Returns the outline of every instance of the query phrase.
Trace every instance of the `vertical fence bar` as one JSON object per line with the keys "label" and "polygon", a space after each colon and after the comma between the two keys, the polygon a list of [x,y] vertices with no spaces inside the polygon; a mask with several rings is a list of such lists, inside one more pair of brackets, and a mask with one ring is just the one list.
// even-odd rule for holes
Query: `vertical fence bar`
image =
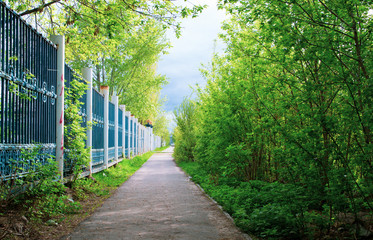
{"label": "vertical fence bar", "polygon": [[88,127],[88,123],[92,123],[92,93],[93,89],[92,82],[92,69],[90,68],[82,68],[83,78],[87,81],[88,85],[87,93],[86,95],[87,99],[86,104],[87,109],[87,148],[89,148],[90,159],[89,168],[90,175],[92,175],[92,127]]}
{"label": "vertical fence bar", "polygon": [[58,162],[58,166],[59,172],[61,176],[61,179],[63,179],[63,174],[64,170],[63,168],[64,158],[63,154],[64,146],[64,136],[63,138],[64,132],[64,79],[65,55],[64,57],[65,51],[65,43],[64,36],[59,36],[55,35],[51,36],[51,40],[57,45],[57,95],[56,126],[57,126],[56,133],[56,161]]}

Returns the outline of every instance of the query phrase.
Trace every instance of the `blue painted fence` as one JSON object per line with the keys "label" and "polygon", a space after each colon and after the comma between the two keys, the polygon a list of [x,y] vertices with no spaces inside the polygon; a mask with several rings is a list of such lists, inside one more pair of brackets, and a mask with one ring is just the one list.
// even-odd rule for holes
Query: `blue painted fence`
{"label": "blue painted fence", "polygon": [[[0,128],[0,181],[24,175],[31,169],[35,168],[38,163],[46,164],[48,158],[53,158],[56,153],[56,102],[58,97],[56,93],[57,85],[57,51],[56,46],[29,25],[16,13],[7,7],[4,2],[0,1]],[[161,146],[160,138],[152,134],[152,129],[138,124],[130,113],[117,109],[119,118],[115,119],[115,105],[109,101],[108,159],[109,166],[119,161],[115,157],[115,151],[122,157],[131,157],[137,154],[152,150]],[[105,164],[104,125],[105,100],[103,95],[93,88],[92,95],[92,135],[91,158],[93,172],[106,168]],[[70,88],[71,81],[75,78],[81,79],[72,68],[65,64],[65,90]],[[39,146],[39,155],[33,160],[26,162],[22,157],[21,151],[33,148]],[[83,104],[80,113],[83,119],[83,127],[87,127],[87,95],[85,94],[80,98]],[[65,159],[64,170],[68,172],[69,166],[73,164],[74,159]],[[115,135],[118,139],[117,145],[115,141]]]}
{"label": "blue painted fence", "polygon": [[93,133],[92,142],[92,163],[93,167],[102,166],[104,163],[104,140],[103,142],[104,136],[104,96],[100,94],[97,90],[93,89],[92,102],[92,108],[93,118],[92,135]]}
{"label": "blue painted fence", "polygon": [[[10,176],[15,172],[20,175],[27,173],[29,169],[33,168],[37,161],[45,162],[46,158],[46,154],[55,155],[56,122],[56,71],[55,73],[57,52],[54,45],[22,20],[17,14],[8,8],[1,1],[0,6],[0,65],[0,97],[1,101],[0,108],[0,177]],[[21,151],[35,147],[35,143],[38,143],[40,147],[40,157],[30,162],[25,163],[21,158]],[[48,127],[49,131],[42,131]]]}

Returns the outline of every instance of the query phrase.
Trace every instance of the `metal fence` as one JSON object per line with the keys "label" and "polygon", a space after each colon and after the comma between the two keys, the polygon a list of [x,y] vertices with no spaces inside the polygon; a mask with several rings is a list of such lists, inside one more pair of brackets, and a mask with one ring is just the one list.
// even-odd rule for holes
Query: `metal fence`
{"label": "metal fence", "polygon": [[[22,176],[39,164],[46,164],[48,159],[56,155],[57,108],[56,104],[58,96],[57,92],[57,50],[56,46],[21,19],[19,15],[7,7],[4,2],[0,1],[0,129],[0,180]],[[158,138],[152,134],[152,129],[146,128],[143,141],[138,131],[141,126],[130,113],[118,109],[118,104],[109,102],[108,117],[108,123],[105,123],[105,95],[94,89],[91,91],[92,102],[88,102],[86,93],[80,99],[83,103],[79,113],[83,118],[82,126],[86,128],[88,117],[92,118],[93,125],[91,129],[92,133],[91,148],[91,167],[96,170],[88,169],[92,172],[100,170],[118,162],[117,156],[130,157],[153,149],[160,146],[153,144]],[[92,79],[82,79],[65,63],[64,77],[65,81],[65,90],[71,88],[71,82],[75,79],[92,81]],[[23,159],[22,152],[36,147],[39,146],[39,153],[36,158],[27,162]],[[74,159],[66,159],[64,170],[68,170]],[[108,134],[107,146],[105,146],[105,124],[108,125]],[[91,105],[92,115],[87,117],[89,105]],[[148,140],[145,135],[149,135]],[[16,172],[18,176],[13,176]]]}
{"label": "metal fence", "polygon": [[[24,174],[35,165],[35,161],[25,163],[21,158],[21,151],[35,147],[37,143],[40,147],[40,156],[38,160],[43,164],[46,162],[46,154],[55,155],[55,144],[56,132],[55,128],[56,114],[56,71],[56,47],[49,41],[22,20],[17,14],[0,2],[0,60],[1,64],[0,73],[0,127],[1,131],[0,140],[0,177],[10,176],[17,167],[17,174]],[[42,131],[47,128],[49,131]]]}

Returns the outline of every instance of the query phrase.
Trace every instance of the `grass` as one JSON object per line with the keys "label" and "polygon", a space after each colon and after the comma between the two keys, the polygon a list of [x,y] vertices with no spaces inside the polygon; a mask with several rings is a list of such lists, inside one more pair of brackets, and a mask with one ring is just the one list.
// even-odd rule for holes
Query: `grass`
{"label": "grass", "polygon": [[162,151],[168,148],[168,146],[162,147],[135,157],[131,159],[124,159],[119,163],[117,165],[103,171],[93,174],[93,178],[86,178],[80,179],[75,183],[74,190],[81,191],[83,199],[85,198],[84,195],[86,193],[93,193],[99,196],[111,195],[111,191],[117,188],[121,185],[141,167],[154,153],[158,151]]}
{"label": "grass", "polygon": [[158,148],[153,151],[145,153],[142,155],[137,156],[131,159],[125,159],[119,163],[115,166],[100,172],[93,174],[93,178],[97,181],[100,186],[111,188],[117,188],[122,184],[140,168],[155,152],[164,150],[168,147]]}

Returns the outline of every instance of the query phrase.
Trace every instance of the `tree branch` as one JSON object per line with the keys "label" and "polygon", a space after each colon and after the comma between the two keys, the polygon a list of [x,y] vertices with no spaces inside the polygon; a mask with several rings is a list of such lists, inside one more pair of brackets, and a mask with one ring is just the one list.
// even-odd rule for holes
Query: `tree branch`
{"label": "tree branch", "polygon": [[20,13],[20,16],[28,15],[29,14],[42,11],[45,8],[53,4],[62,1],[60,0],[54,0],[48,3],[46,3],[36,8],[24,11],[25,12]]}

